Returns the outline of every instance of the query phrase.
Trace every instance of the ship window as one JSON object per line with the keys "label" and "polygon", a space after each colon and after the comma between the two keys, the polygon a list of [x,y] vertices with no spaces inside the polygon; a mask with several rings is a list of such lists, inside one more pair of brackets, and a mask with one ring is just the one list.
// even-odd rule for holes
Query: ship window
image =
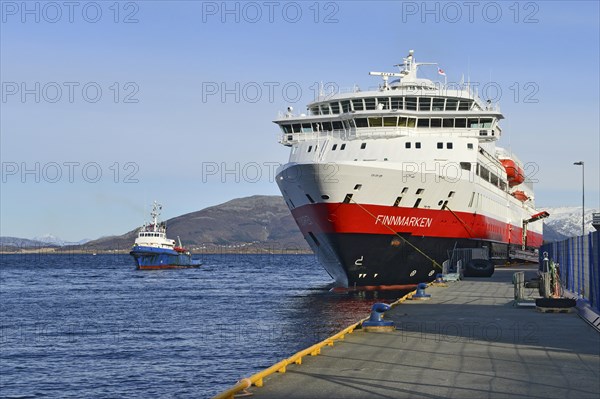
{"label": "ship window", "polygon": [[443,149],[443,142],[438,142],[437,144],[437,148],[439,149]]}
{"label": "ship window", "polygon": [[362,184],[357,184],[354,186],[354,190],[356,191],[360,191],[362,187]]}
{"label": "ship window", "polygon": [[479,119],[477,118],[468,118],[468,120],[467,125],[471,128],[479,128]]}
{"label": "ship window", "polygon": [[391,109],[397,110],[401,110],[404,108],[403,105],[403,97],[392,97],[391,100]]}
{"label": "ship window", "polygon": [[398,126],[401,127],[406,127],[407,125],[407,118],[405,117],[399,117],[398,122]]}
{"label": "ship window", "polygon": [[407,125],[410,128],[414,128],[416,123],[416,118],[408,118]]}
{"label": "ship window", "polygon": [[333,130],[331,122],[322,122],[322,129],[325,131],[331,131]]}
{"label": "ship window", "polygon": [[472,192],[472,196],[471,198],[468,206],[471,207],[472,207],[475,195],[475,192]]}
{"label": "ship window", "polygon": [[366,147],[366,143],[362,143],[360,148],[363,149],[367,148]]}
{"label": "ship window", "polygon": [[419,188],[418,190],[417,188],[416,194],[420,194],[424,192],[424,189],[423,188]]}
{"label": "ship window", "polygon": [[404,194],[408,191],[409,188],[408,187],[404,187],[401,193]]}
{"label": "ship window", "polygon": [[471,101],[463,100],[462,99],[459,103],[458,111],[465,111],[470,109]]}
{"label": "ship window", "polygon": [[448,198],[452,198],[455,194],[455,193],[454,191],[450,191],[448,195]]}
{"label": "ship window", "polygon": [[423,97],[419,98],[419,110],[422,111],[430,111],[431,109],[431,98],[426,98]]}
{"label": "ship window", "polygon": [[444,120],[442,122],[442,126],[445,127],[454,127],[454,119],[450,118],[444,118]]}
{"label": "ship window", "polygon": [[467,162],[460,162],[460,166],[462,170],[465,170],[470,171],[471,169],[471,163]]}
{"label": "ship window", "polygon": [[418,207],[422,199],[420,198],[418,198],[415,203],[413,207],[415,208],[419,208]]}
{"label": "ship window", "polygon": [[420,149],[421,147],[421,142],[415,142],[415,147],[416,149]]}
{"label": "ship window", "polygon": [[311,152],[312,150],[312,145],[308,147],[308,151],[306,152]]}
{"label": "ship window", "polygon": [[344,144],[341,145],[340,150],[345,150],[346,146],[345,142]]}
{"label": "ship window", "polygon": [[422,128],[429,128],[429,119],[425,118],[419,118],[417,122],[417,127]]}
{"label": "ship window", "polygon": [[491,173],[491,176],[490,181],[493,185],[498,186],[498,176],[493,173]]}
{"label": "ship window", "polygon": [[292,129],[291,125],[282,125],[283,132],[286,133],[292,133]]}
{"label": "ship window", "polygon": [[322,195],[321,198],[325,200],[328,200],[330,197],[327,195]]}
{"label": "ship window", "polygon": [[302,124],[302,132],[305,133],[311,132],[313,131],[312,127],[310,123],[306,123]]}
{"label": "ship window", "polygon": [[337,148],[337,144],[334,144],[332,147],[332,151],[335,151]]}
{"label": "ship window", "polygon": [[377,99],[378,103],[378,107],[380,103],[381,104],[383,105],[383,109],[390,109],[390,98],[388,97],[380,97],[378,98]]}
{"label": "ship window", "polygon": [[402,197],[400,196],[398,197],[397,197],[393,205],[395,207],[397,207],[400,203],[402,199]]}
{"label": "ship window", "polygon": [[292,125],[293,129],[293,133],[301,133],[301,124],[294,124]]}
{"label": "ship window", "polygon": [[507,183],[505,181],[501,180],[499,181],[499,185],[502,190],[506,190],[507,186]]}
{"label": "ship window", "polygon": [[452,149],[453,147],[453,143],[451,142],[447,142],[446,144],[446,148],[448,149]]}
{"label": "ship window", "polygon": [[480,169],[480,177],[485,180],[488,181],[489,181],[489,172],[485,167],[481,166]]}
{"label": "ship window", "polygon": [[351,101],[347,100],[341,102],[342,111],[345,113],[349,112],[351,111],[350,102]]}
{"label": "ship window", "polygon": [[363,111],[364,109],[363,100],[361,99],[353,99],[352,102],[353,107],[355,111]]}
{"label": "ship window", "polygon": [[491,128],[492,124],[492,119],[490,118],[481,118],[480,121],[480,127],[485,128]]}
{"label": "ship window", "polygon": [[359,128],[363,128],[368,127],[368,123],[366,118],[357,118],[355,119],[356,127]]}
{"label": "ship window", "polygon": [[445,106],[446,111],[456,111],[457,109],[458,101],[455,99],[447,99],[446,102],[446,108]]}
{"label": "ship window", "polygon": [[445,99],[441,98],[434,98],[433,101],[432,106],[432,110],[435,111],[443,111],[444,109],[444,105]]}
{"label": "ship window", "polygon": [[376,103],[375,98],[366,98],[364,99],[365,103],[365,109],[368,110],[375,110],[376,108]]}
{"label": "ship window", "polygon": [[432,118],[431,121],[431,128],[441,128],[442,126],[442,119],[440,118]]}
{"label": "ship window", "polygon": [[472,150],[473,148],[473,143],[467,143],[467,148]]}
{"label": "ship window", "polygon": [[315,203],[315,202],[309,194],[305,194],[307,198],[310,202],[311,203]]}
{"label": "ship window", "polygon": [[334,121],[332,122],[333,130],[343,130],[343,125],[341,121]]}
{"label": "ship window", "polygon": [[326,102],[325,104],[321,104],[320,107],[321,113],[322,115],[326,115],[330,114],[330,111],[329,106]]}
{"label": "ship window", "polygon": [[410,149],[411,147],[411,142],[406,142],[405,144],[405,148]]}
{"label": "ship window", "polygon": [[384,117],[383,120],[383,125],[386,127],[396,127],[397,125],[397,117]]}
{"label": "ship window", "polygon": [[466,126],[466,118],[456,118],[455,121],[455,127],[458,128],[465,128]]}
{"label": "ship window", "polygon": [[382,125],[382,118],[380,117],[370,117],[368,118],[370,127],[381,127]]}
{"label": "ship window", "polygon": [[351,200],[353,195],[352,193],[347,193],[345,197],[343,203],[350,203]]}
{"label": "ship window", "polygon": [[340,112],[339,103],[337,102],[334,102],[330,103],[331,110],[333,114],[339,114]]}
{"label": "ship window", "polygon": [[319,110],[318,106],[314,106],[310,108],[310,111],[312,115],[319,115]]}
{"label": "ship window", "polygon": [[405,102],[406,100],[406,109],[409,110],[416,110],[417,108],[417,98],[415,97],[406,97]]}

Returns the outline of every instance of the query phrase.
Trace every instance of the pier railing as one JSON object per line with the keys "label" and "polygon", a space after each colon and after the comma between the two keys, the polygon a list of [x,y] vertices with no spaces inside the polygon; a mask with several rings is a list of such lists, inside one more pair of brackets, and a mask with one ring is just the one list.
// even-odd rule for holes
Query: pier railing
{"label": "pier railing", "polygon": [[547,251],[549,259],[559,263],[561,279],[564,288],[588,301],[592,308],[600,312],[600,232],[596,231],[586,235],[574,237],[561,241],[545,244],[540,249],[540,265],[543,258],[543,253]]}

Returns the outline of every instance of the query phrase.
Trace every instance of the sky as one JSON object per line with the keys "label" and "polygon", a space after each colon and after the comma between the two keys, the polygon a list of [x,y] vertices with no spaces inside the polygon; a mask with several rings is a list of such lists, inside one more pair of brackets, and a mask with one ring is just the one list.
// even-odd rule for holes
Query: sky
{"label": "sky", "polygon": [[[124,233],[144,223],[153,200],[161,202],[165,219],[241,197],[258,194],[279,195],[273,176],[274,167],[287,161],[290,149],[277,143],[279,130],[272,120],[289,106],[301,111],[313,100],[320,82],[341,88],[377,86],[379,79],[368,75],[369,71],[391,71],[412,48],[418,61],[437,62],[452,83],[464,77],[480,87],[479,95],[497,100],[505,117],[501,124],[504,134],[498,145],[510,148],[527,166],[526,172],[535,180],[537,206],[576,206],[581,204],[581,167],[572,165],[576,161],[585,161],[586,206],[600,208],[599,24],[600,16],[598,1],[461,2],[383,1],[268,2],[174,1],[108,1],[88,2],[0,1],[0,151],[2,171],[0,198],[0,235],[29,238],[50,234],[72,241]],[[439,79],[435,69],[422,68],[424,77]]]}

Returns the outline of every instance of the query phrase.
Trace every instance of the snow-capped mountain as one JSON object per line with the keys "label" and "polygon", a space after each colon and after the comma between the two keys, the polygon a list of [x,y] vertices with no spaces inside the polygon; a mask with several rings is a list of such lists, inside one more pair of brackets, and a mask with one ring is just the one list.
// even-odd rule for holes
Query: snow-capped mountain
{"label": "snow-capped mountain", "polygon": [[[546,211],[551,215],[544,221],[545,226],[549,226],[551,231],[567,237],[577,236],[581,235],[582,207],[558,207],[554,208],[540,208]],[[585,213],[585,230],[587,234],[595,230],[591,225],[593,213],[599,213],[598,209],[590,208],[586,208]],[[550,240],[556,239],[553,236]]]}
{"label": "snow-capped mountain", "polygon": [[46,234],[46,235],[35,237],[31,240],[40,242],[51,245],[59,246],[72,245],[81,245],[86,243],[90,241],[90,239],[84,239],[74,242],[66,241],[58,237],[54,236],[50,234]]}

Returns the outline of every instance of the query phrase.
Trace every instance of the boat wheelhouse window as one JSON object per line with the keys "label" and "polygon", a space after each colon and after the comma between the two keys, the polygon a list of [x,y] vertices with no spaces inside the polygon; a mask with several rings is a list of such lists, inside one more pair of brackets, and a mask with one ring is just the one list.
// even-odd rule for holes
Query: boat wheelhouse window
{"label": "boat wheelhouse window", "polygon": [[362,111],[364,110],[363,99],[353,99],[352,102],[353,107],[354,111]]}
{"label": "boat wheelhouse window", "polygon": [[301,124],[294,124],[292,125],[293,129],[293,133],[301,133]]}
{"label": "boat wheelhouse window", "polygon": [[325,103],[320,105],[321,114],[323,115],[327,115],[330,114],[329,104]]}
{"label": "boat wheelhouse window", "polygon": [[338,114],[340,113],[340,109],[339,104],[338,102],[332,102],[331,104],[330,102],[331,112],[334,114]]}
{"label": "boat wheelhouse window", "polygon": [[292,133],[292,129],[291,125],[284,125],[280,126],[282,127],[284,133]]}
{"label": "boat wheelhouse window", "polygon": [[335,151],[337,148],[337,144],[334,144],[332,147],[332,151]]}
{"label": "boat wheelhouse window", "polygon": [[317,132],[321,130],[321,124],[319,123],[312,123],[312,127],[314,132]]}
{"label": "boat wheelhouse window", "polygon": [[432,110],[435,111],[442,111],[444,110],[444,106],[445,100],[444,98],[433,98],[432,106]]}
{"label": "boat wheelhouse window", "polygon": [[314,106],[310,108],[310,110],[311,114],[315,115],[319,115],[319,108],[318,106]]}
{"label": "boat wheelhouse window", "polygon": [[415,142],[415,147],[416,149],[420,149],[421,147],[421,142]]}
{"label": "boat wheelhouse window", "polygon": [[308,151],[306,152],[311,152],[312,150],[312,145],[308,147]]}
{"label": "boat wheelhouse window", "polygon": [[376,99],[374,98],[366,98],[364,99],[365,103],[365,109],[368,110],[376,110]]}
{"label": "boat wheelhouse window", "polygon": [[383,109],[389,110],[390,108],[390,98],[388,97],[379,97],[378,99],[377,97],[378,107],[383,104]]}
{"label": "boat wheelhouse window", "polygon": [[411,142],[406,142],[405,144],[405,148],[410,149],[411,147]]}
{"label": "boat wheelhouse window", "polygon": [[422,111],[430,111],[431,109],[431,98],[421,97],[419,99],[419,110]]}
{"label": "boat wheelhouse window", "polygon": [[351,111],[350,101],[348,100],[346,100],[341,102],[342,112],[347,113]]}
{"label": "boat wheelhouse window", "polygon": [[498,186],[499,181],[498,176],[493,173],[491,173],[491,176],[490,181],[493,185]]}
{"label": "boat wheelhouse window", "polygon": [[415,97],[406,97],[405,101],[406,105],[406,110],[417,110],[417,98]]}
{"label": "boat wheelhouse window", "polygon": [[443,149],[443,142],[438,142],[437,144],[437,148],[439,149]]}
{"label": "boat wheelhouse window", "polygon": [[345,142],[344,144],[341,145],[340,150],[345,150],[346,146]]}
{"label": "boat wheelhouse window", "polygon": [[442,126],[442,119],[440,118],[432,118],[431,121],[431,128],[441,128]]}
{"label": "boat wheelhouse window", "polygon": [[384,127],[396,127],[397,125],[397,117],[384,117],[383,119],[383,123]]}
{"label": "boat wheelhouse window", "polygon": [[448,111],[455,111],[457,110],[458,100],[454,99],[447,99],[446,102],[445,110]]}
{"label": "boat wheelhouse window", "polygon": [[458,128],[464,128],[467,126],[466,123],[466,118],[456,118],[455,121],[455,127]]}
{"label": "boat wheelhouse window", "polygon": [[305,133],[311,132],[313,131],[312,127],[310,123],[303,123],[302,126],[302,132]]}
{"label": "boat wheelhouse window", "polygon": [[368,123],[366,118],[357,118],[354,120],[357,128],[363,128],[368,127]]}
{"label": "boat wheelhouse window", "polygon": [[414,128],[416,124],[416,118],[408,118],[407,127],[412,128]]}
{"label": "boat wheelhouse window", "polygon": [[481,118],[480,121],[480,127],[485,128],[491,128],[492,126],[492,118]]}
{"label": "boat wheelhouse window", "polygon": [[398,126],[401,127],[406,127],[407,125],[407,119],[409,118],[403,117],[399,117],[398,122]]}
{"label": "boat wheelhouse window", "polygon": [[343,125],[341,121],[334,121],[332,122],[333,130],[343,130]]}
{"label": "boat wheelhouse window", "polygon": [[459,105],[458,110],[461,111],[469,110],[471,105],[471,101],[465,100],[461,100],[459,103]]}
{"label": "boat wheelhouse window", "polygon": [[479,128],[479,119],[477,118],[468,118],[468,119],[467,123],[468,127],[473,128]]}
{"label": "boat wheelhouse window", "polygon": [[429,128],[429,119],[425,118],[419,118],[417,122],[417,127],[420,128]]}
{"label": "boat wheelhouse window", "polygon": [[324,131],[331,131],[333,130],[331,122],[322,122],[322,127]]}
{"label": "boat wheelhouse window", "polygon": [[453,128],[454,126],[454,119],[452,118],[444,118],[443,121],[443,127],[446,128]]}
{"label": "boat wheelhouse window", "polygon": [[382,127],[382,117],[369,117],[368,119],[370,128],[371,127]]}
{"label": "boat wheelhouse window", "polygon": [[401,110],[404,108],[403,103],[403,97],[392,97],[391,100],[391,109],[396,110]]}
{"label": "boat wheelhouse window", "polygon": [[446,144],[446,148],[448,149],[452,149],[453,147],[453,143],[451,142],[447,142]]}

